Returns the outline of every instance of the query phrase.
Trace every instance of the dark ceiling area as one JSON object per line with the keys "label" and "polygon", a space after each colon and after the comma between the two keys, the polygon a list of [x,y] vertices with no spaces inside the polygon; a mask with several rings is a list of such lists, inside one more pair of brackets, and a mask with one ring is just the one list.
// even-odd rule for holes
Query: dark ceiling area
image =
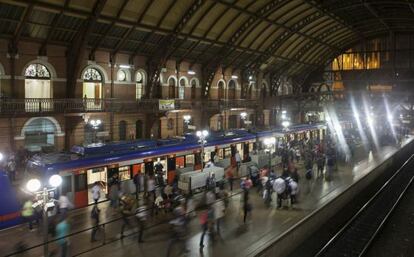
{"label": "dark ceiling area", "polygon": [[353,45],[373,37],[395,32],[412,32],[414,28],[414,1],[408,0],[401,1],[397,0],[322,0],[316,1],[298,0],[102,0],[19,0],[10,1],[2,0],[0,4],[0,36],[9,40],[38,41],[43,47],[51,43],[69,47],[93,16],[94,23],[86,38],[87,46],[92,53],[98,50],[108,51],[115,55],[121,53],[149,56],[158,55],[163,48],[163,59],[167,58],[210,66],[220,65],[245,70],[255,70],[274,71],[293,76],[313,70]]}

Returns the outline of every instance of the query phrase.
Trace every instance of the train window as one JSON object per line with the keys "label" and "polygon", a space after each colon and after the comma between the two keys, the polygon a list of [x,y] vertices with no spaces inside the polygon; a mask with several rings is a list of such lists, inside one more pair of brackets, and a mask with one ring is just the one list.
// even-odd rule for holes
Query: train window
{"label": "train window", "polygon": [[225,148],[224,151],[224,158],[227,159],[231,158],[231,148]]}
{"label": "train window", "polygon": [[219,149],[218,152],[218,156],[220,160],[223,159],[224,159],[224,149]]}
{"label": "train window", "polygon": [[185,163],[186,167],[191,166],[195,165],[194,164],[194,154],[188,154],[190,155],[186,155],[185,158]]}
{"label": "train window", "polygon": [[185,157],[183,156],[179,157],[176,157],[176,169],[179,168],[184,168],[185,166]]}
{"label": "train window", "polygon": [[120,181],[128,180],[131,179],[130,171],[130,167],[128,166],[122,166],[124,167],[119,167],[119,177]]}
{"label": "train window", "polygon": [[75,176],[75,191],[78,192],[87,190],[87,176],[85,172],[84,174],[80,174]]}

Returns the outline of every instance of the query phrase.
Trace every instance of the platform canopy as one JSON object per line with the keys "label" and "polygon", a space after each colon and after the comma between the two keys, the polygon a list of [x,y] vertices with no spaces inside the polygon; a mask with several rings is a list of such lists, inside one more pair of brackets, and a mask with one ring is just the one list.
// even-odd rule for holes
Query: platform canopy
{"label": "platform canopy", "polygon": [[408,0],[241,0],[19,0],[10,1],[0,0],[0,36],[6,38],[36,41],[43,45],[48,44],[71,45],[87,29],[86,46],[92,50],[105,49],[114,54],[124,52],[134,55],[159,56],[214,67],[219,65],[244,69],[276,71],[289,75],[305,73],[313,70],[356,43],[388,33],[414,30],[414,1]]}

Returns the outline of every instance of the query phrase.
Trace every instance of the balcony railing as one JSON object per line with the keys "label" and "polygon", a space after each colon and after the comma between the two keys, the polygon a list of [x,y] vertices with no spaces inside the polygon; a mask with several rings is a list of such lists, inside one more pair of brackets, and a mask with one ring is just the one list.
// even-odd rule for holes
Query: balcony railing
{"label": "balcony railing", "polygon": [[[2,98],[0,101],[0,115],[31,114],[48,113],[73,113],[96,112],[159,112],[159,99],[126,100],[116,99],[49,99],[45,98],[35,99],[31,98],[21,99],[14,99]],[[256,108],[259,102],[255,100],[236,99],[234,100],[185,100],[175,99],[174,108],[176,110],[192,109],[218,111],[234,108]]]}

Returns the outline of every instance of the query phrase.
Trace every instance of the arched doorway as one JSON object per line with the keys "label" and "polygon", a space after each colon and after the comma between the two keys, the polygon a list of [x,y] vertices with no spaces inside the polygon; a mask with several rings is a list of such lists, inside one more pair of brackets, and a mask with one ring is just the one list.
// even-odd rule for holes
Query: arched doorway
{"label": "arched doorway", "polygon": [[136,134],[135,132],[136,139],[140,139],[143,138],[143,122],[141,120],[137,120],[135,126],[136,124],[135,130],[136,128]]}
{"label": "arched doorway", "polygon": [[191,99],[195,99],[196,97],[196,90],[197,84],[196,80],[192,80],[191,83]]}
{"label": "arched doorway", "polygon": [[123,120],[119,122],[119,140],[122,141],[126,140],[127,132],[127,122]]}
{"label": "arched doorway", "polygon": [[234,80],[230,80],[228,84],[228,93],[227,98],[230,99],[235,99],[236,97],[236,82]]}
{"label": "arched doorway", "polygon": [[138,100],[142,98],[145,93],[145,78],[146,80],[145,74],[141,71],[137,71],[136,74],[135,78],[136,82],[136,99]]}
{"label": "arched doorway", "polygon": [[218,99],[220,100],[224,98],[225,97],[224,92],[225,94],[224,88],[225,86],[223,81],[219,81],[218,84]]}
{"label": "arched doorway", "polygon": [[55,140],[55,136],[59,130],[57,126],[57,121],[53,119],[49,118],[32,118],[24,125],[22,133],[25,140],[24,144],[26,149],[30,151],[39,151],[54,147],[56,143]]}
{"label": "arched doorway", "polygon": [[175,97],[175,93],[176,83],[175,79],[171,77],[168,81],[169,88],[169,92],[168,96],[170,99],[174,99]]}
{"label": "arched doorway", "polygon": [[[83,95],[85,108],[88,110],[101,110],[101,100],[103,95],[102,91],[102,87],[103,81],[102,75],[97,69],[89,67],[83,73]],[[87,100],[92,99],[94,100]]]}
{"label": "arched doorway", "polygon": [[26,100],[25,104],[25,108],[27,112],[35,112],[40,111],[51,110],[52,106],[51,102],[41,99],[51,99],[53,94],[50,80],[51,76],[49,71],[46,66],[39,63],[31,63],[25,70],[25,96]]}

